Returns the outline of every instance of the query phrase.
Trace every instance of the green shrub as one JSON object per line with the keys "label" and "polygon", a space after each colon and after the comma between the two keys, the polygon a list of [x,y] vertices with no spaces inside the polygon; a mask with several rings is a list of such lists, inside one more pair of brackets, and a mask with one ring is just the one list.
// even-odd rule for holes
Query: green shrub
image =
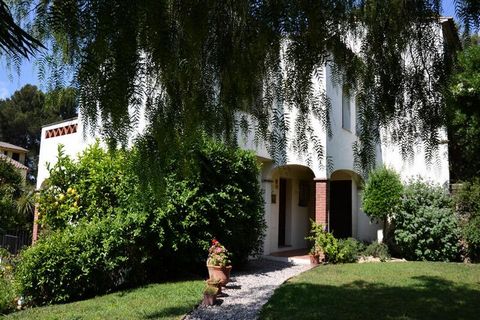
{"label": "green shrub", "polygon": [[139,189],[139,181],[133,172],[129,152],[119,151],[110,154],[104,150],[96,143],[85,150],[76,161],[65,155],[61,145],[58,151],[58,159],[55,165],[49,169],[50,176],[46,182],[46,186],[42,189],[38,200],[39,206],[39,213],[42,225],[50,229],[62,229],[83,220],[88,221],[95,219],[114,216],[116,208],[129,208],[138,209],[149,203],[155,204],[151,193]]}
{"label": "green shrub", "polygon": [[311,220],[311,225],[310,236],[305,238],[313,242],[313,246],[309,253],[316,255],[320,255],[322,252],[325,256],[325,261],[335,263],[337,262],[338,248],[338,240],[334,237],[332,233],[328,232],[324,226],[315,222],[316,221]]}
{"label": "green shrub", "polygon": [[12,279],[12,272],[13,268],[12,261],[13,258],[7,250],[0,248],[0,314],[9,312],[14,309],[14,300],[15,296],[13,287],[11,283]]}
{"label": "green shrub", "polygon": [[480,261],[480,179],[476,178],[469,182],[464,182],[456,193],[454,197],[456,210],[461,220],[462,232],[463,239],[466,244],[466,253],[471,261]]}
{"label": "green shrub", "polygon": [[475,262],[480,261],[480,214],[468,220],[463,227],[463,236],[467,244],[467,253],[471,260]]}
{"label": "green shrub", "polygon": [[363,243],[357,240],[352,238],[346,239],[338,239],[338,252],[336,262],[341,263],[351,263],[356,262],[361,255],[365,248]]}
{"label": "green shrub", "polygon": [[76,162],[60,152],[58,163],[51,168],[47,186],[40,194],[40,215],[44,229],[41,239],[36,245],[22,253],[22,259],[16,273],[19,291],[34,303],[39,304],[70,301],[149,281],[155,281],[183,271],[197,271],[205,269],[206,253],[212,238],[217,238],[231,250],[233,264],[237,266],[259,251],[265,226],[263,218],[263,201],[258,181],[259,170],[256,158],[252,153],[235,149],[214,142],[206,142],[195,152],[199,165],[197,171],[181,179],[177,170],[165,177],[166,187],[162,196],[154,196],[153,186],[141,182],[132,169],[136,154],[136,150],[108,153],[96,145],[88,148]]}
{"label": "green shrub", "polygon": [[463,182],[461,186],[454,196],[455,203],[457,212],[464,217],[471,217],[480,215],[480,178],[476,178],[471,181]]}
{"label": "green shrub", "polygon": [[92,296],[110,291],[120,287],[140,283],[145,280],[146,263],[150,262],[150,257],[141,244],[146,242],[142,238],[144,229],[147,229],[147,219],[141,215],[123,212],[112,218],[107,218],[97,221],[83,222],[76,226],[50,232],[30,248],[22,252],[20,261],[16,269],[15,278],[19,290],[26,299],[36,304],[63,302]]}
{"label": "green shrub", "polygon": [[385,167],[380,167],[370,173],[363,189],[362,208],[365,213],[372,219],[375,221],[384,223],[384,234],[386,234],[386,227],[387,219],[392,217],[401,203],[401,198],[403,190],[403,186],[399,176],[396,172]]}
{"label": "green shrub", "polygon": [[3,229],[7,230],[10,229],[15,229],[20,227],[24,227],[27,222],[27,220],[25,216],[18,212],[17,200],[21,197],[23,191],[22,188],[23,185],[22,178],[15,167],[10,163],[0,158],[0,231]]}
{"label": "green shrub", "polygon": [[384,243],[382,243],[374,242],[367,246],[363,252],[364,257],[365,256],[372,256],[376,258],[378,258],[382,261],[387,261],[390,257],[388,246]]}
{"label": "green shrub", "polygon": [[364,248],[364,244],[352,238],[344,239],[336,239],[332,233],[326,231],[323,225],[319,224],[312,220],[311,221],[311,227],[310,236],[305,238],[313,243],[313,245],[310,254],[317,255],[324,253],[326,261],[333,263],[349,263],[354,262],[357,260]]}
{"label": "green shrub", "polygon": [[459,251],[459,233],[458,221],[452,209],[452,205],[450,197],[441,187],[432,185],[421,180],[412,181],[405,189],[402,201],[401,209],[396,215],[394,221],[395,226],[394,235],[394,240],[403,257],[413,260],[449,261],[457,259]]}
{"label": "green shrub", "polygon": [[161,226],[165,236],[165,245],[170,246],[171,250],[164,250],[165,254],[171,255],[173,259],[179,262],[190,264],[195,261],[195,266],[205,265],[206,253],[210,245],[210,241],[215,238],[228,248],[232,255],[232,261],[233,265],[243,264],[252,255],[258,254],[262,248],[262,241],[265,228],[263,205],[263,200],[258,182],[259,169],[256,157],[250,152],[232,148],[214,142],[206,142],[198,151],[199,164],[198,173],[193,177],[179,180],[175,174],[170,175],[167,179],[164,201],[155,220],[155,224]]}
{"label": "green shrub", "polygon": [[13,310],[15,306],[14,303],[15,296],[13,288],[10,281],[6,279],[0,277],[0,314],[8,313],[9,312]]}

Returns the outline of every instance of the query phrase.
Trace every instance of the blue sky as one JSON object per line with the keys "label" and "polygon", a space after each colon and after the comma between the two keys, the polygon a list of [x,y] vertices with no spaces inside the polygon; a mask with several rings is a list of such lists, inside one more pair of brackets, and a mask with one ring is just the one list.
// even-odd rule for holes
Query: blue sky
{"label": "blue sky", "polygon": [[[8,71],[3,60],[0,60],[0,99],[4,99],[10,96],[17,90],[29,83],[34,84],[42,88],[42,86],[37,77],[37,71],[34,65],[31,61],[24,61],[20,68],[20,74],[18,75],[14,72]],[[442,0],[443,12],[443,16],[455,16],[454,9],[454,0]]]}

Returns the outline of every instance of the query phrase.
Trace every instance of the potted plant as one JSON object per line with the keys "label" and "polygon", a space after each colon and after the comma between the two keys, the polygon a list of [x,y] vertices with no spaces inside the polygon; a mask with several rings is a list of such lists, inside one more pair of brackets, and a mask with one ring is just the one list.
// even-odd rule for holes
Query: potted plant
{"label": "potted plant", "polygon": [[206,306],[211,306],[215,304],[216,299],[218,292],[218,288],[214,286],[207,285],[204,291],[204,295],[202,304]]}
{"label": "potted plant", "polygon": [[213,278],[209,278],[211,279],[207,279],[206,282],[207,286],[217,287],[218,291],[217,294],[221,294],[222,287],[222,283],[221,280]]}
{"label": "potted plant", "polygon": [[326,260],[325,251],[325,246],[327,242],[328,235],[326,229],[323,225],[319,224],[312,220],[311,221],[312,228],[311,226],[310,236],[306,237],[305,239],[310,241],[313,243],[309,253],[310,259],[311,264],[316,265],[320,264],[320,262]]}
{"label": "potted plant", "polygon": [[228,283],[232,266],[229,258],[230,254],[222,244],[215,239],[212,240],[212,245],[209,249],[209,253],[207,261],[207,266],[209,273],[210,279],[218,279],[223,287]]}

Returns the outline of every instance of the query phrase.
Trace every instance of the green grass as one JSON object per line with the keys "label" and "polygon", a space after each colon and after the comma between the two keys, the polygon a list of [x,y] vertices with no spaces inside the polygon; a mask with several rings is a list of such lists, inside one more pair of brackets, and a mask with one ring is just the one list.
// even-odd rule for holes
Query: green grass
{"label": "green grass", "polygon": [[262,310],[260,319],[418,319],[479,319],[480,311],[480,265],[473,265],[450,263],[407,262],[409,263],[370,263],[320,266],[292,279],[275,291],[274,295]]}
{"label": "green grass", "polygon": [[62,320],[101,319],[178,319],[190,311],[200,302],[204,285],[203,281],[184,281],[159,284],[155,284],[140,288],[111,294],[73,303],[43,307],[33,308],[11,314],[4,319],[26,319],[39,320],[46,319],[50,320],[57,319]]}

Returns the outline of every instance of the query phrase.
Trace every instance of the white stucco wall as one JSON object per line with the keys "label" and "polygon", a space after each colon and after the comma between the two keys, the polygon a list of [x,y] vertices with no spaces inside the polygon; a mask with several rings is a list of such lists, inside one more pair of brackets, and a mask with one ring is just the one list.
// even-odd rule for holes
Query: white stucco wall
{"label": "white stucco wall", "polygon": [[[96,140],[88,134],[85,138],[83,132],[83,126],[81,122],[78,118],[76,118],[69,121],[61,122],[42,127],[37,178],[37,188],[38,190],[49,175],[47,168],[47,162],[52,166],[57,162],[58,147],[61,143],[64,147],[63,148],[65,154],[70,156],[75,157],[91,143]],[[73,124],[77,124],[77,132],[75,133],[45,139],[47,130],[68,126]]]}
{"label": "white stucco wall", "polygon": [[327,155],[330,165],[327,166],[328,172],[327,178],[336,170],[349,170],[354,171],[354,158],[352,146],[357,139],[356,133],[356,108],[354,96],[350,98],[350,109],[351,129],[349,130],[342,128],[342,100],[343,94],[342,85],[334,82],[331,67],[327,65],[326,80],[326,91],[332,105],[330,116],[332,136],[327,139],[326,144]]}
{"label": "white stucco wall", "polygon": [[[388,138],[388,134],[383,133],[382,146],[382,163],[398,172],[405,183],[410,179],[415,178],[422,177],[422,178],[443,186],[448,186],[449,180],[448,144],[441,144],[438,149],[434,154],[433,158],[430,163],[425,160],[425,146],[419,141],[414,147],[415,153],[405,160],[401,154],[399,147],[391,143]],[[443,129],[440,133],[441,137],[446,140],[446,133]]]}

